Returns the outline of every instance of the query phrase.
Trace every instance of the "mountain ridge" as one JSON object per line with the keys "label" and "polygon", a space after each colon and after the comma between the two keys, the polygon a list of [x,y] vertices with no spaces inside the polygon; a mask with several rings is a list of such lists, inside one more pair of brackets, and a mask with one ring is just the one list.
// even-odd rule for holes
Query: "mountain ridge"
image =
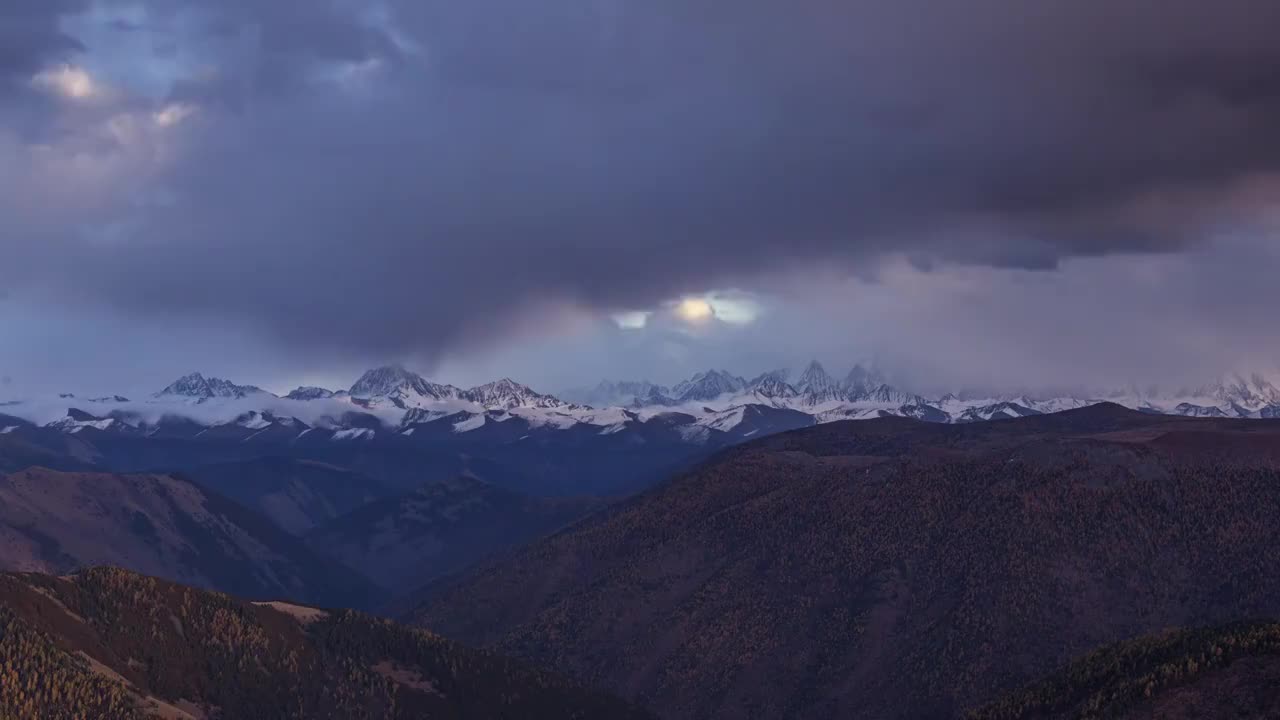
{"label": "mountain ridge", "polygon": [[[839,381],[815,359],[792,384],[789,371],[775,369],[748,380],[724,370],[710,369],[670,387],[644,381],[602,382],[589,391],[570,393],[570,397],[615,401],[619,404],[601,407],[548,395],[508,378],[466,389],[431,381],[399,364],[367,370],[347,391],[301,386],[282,398],[252,386],[194,373],[179,379],[145,401],[133,402],[119,395],[85,401],[68,394],[46,401],[5,403],[4,412],[68,434],[107,432],[148,436],[174,432],[260,443],[275,437],[287,440],[366,442],[378,435],[442,435],[431,423],[447,420],[447,434],[494,434],[501,424],[516,419],[537,433],[589,429],[602,435],[621,432],[643,437],[642,426],[667,426],[671,417],[689,418],[679,430],[679,441],[687,445],[712,447],[746,437],[749,430],[736,426],[747,413],[755,417],[781,411],[773,431],[795,426],[790,413],[801,412],[817,423],[895,415],[943,423],[962,423],[1015,418],[1112,401],[1140,411],[1194,417],[1242,417],[1258,419],[1280,417],[1280,389],[1259,374],[1228,374],[1215,383],[1165,392],[1152,386],[1100,393],[1035,397],[1025,393],[990,396],[960,392],[929,398],[894,385],[878,370],[857,364]],[[20,431],[24,426],[6,423],[0,430]],[[758,427],[755,434],[771,432],[769,427]]]}

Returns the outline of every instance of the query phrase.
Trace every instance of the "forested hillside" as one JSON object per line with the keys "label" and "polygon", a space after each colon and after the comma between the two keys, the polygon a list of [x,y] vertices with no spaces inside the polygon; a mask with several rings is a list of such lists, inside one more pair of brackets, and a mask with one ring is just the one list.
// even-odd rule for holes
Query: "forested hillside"
{"label": "forested hillside", "polygon": [[[826,425],[768,438],[727,453],[653,491],[435,589],[410,619],[428,628],[553,667],[648,704],[664,717],[943,717],[959,715],[1105,644],[1162,630],[1280,616],[1280,454],[1280,425],[1270,421],[1207,421],[1153,417],[1111,405],[1053,415],[956,427],[893,419]],[[1231,453],[1202,453],[1204,447],[1232,447]]]}
{"label": "forested hillside", "polygon": [[1220,627],[1172,631],[1110,645],[1079,659],[1044,680],[1011,694],[969,715],[969,720],[1010,720],[1096,718],[1191,720],[1198,718],[1232,718],[1236,720],[1274,718],[1280,709],[1280,624],[1265,622],[1242,622]]}
{"label": "forested hillside", "polygon": [[0,716],[10,720],[56,720],[76,718],[109,718],[124,720],[156,716],[186,720],[217,717],[240,720],[432,718],[591,719],[642,719],[648,715],[606,695],[586,691],[559,677],[486,653],[473,651],[431,634],[348,610],[324,610],[280,603],[252,603],[116,569],[97,568],[64,578],[30,574],[0,574]]}

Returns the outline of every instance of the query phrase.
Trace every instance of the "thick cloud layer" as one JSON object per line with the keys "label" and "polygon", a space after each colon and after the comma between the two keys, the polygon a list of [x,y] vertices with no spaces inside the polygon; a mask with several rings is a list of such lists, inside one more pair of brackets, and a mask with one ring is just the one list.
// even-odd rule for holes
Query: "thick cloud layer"
{"label": "thick cloud layer", "polygon": [[34,303],[110,308],[142,322],[181,323],[189,319],[254,327],[293,348],[442,357],[565,321],[566,307],[590,314],[648,308],[683,293],[757,285],[817,267],[867,275],[888,257],[907,257],[920,269],[960,264],[1050,270],[1069,257],[1188,251],[1225,232],[1249,233],[1277,198],[1271,177],[1280,167],[1280,51],[1274,50],[1280,5],[1253,0],[1047,0],[1030,4],[1005,0],[548,0],[228,1],[18,1],[0,5],[0,80],[15,111],[0,113],[0,284]]}
{"label": "thick cloud layer", "polygon": [[82,50],[83,46],[74,38],[63,33],[59,26],[59,20],[63,15],[84,10],[88,0],[8,0],[0,17],[0,75],[11,81],[15,77],[24,80],[39,69],[46,60],[73,50]]}

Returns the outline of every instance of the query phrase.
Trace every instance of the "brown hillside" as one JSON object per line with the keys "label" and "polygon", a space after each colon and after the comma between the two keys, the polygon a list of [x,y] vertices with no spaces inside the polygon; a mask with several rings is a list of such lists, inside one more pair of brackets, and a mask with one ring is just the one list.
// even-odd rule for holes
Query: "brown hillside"
{"label": "brown hillside", "polygon": [[[1280,616],[1280,484],[1275,462],[1280,426],[1274,422],[1175,420],[1101,406],[1057,415],[962,426],[930,425],[899,419],[833,424],[781,435],[740,448],[625,505],[434,590],[411,619],[447,635],[528,658],[640,700],[668,718],[827,717],[939,717],[962,713],[1104,644],[1172,627]],[[1214,445],[1223,433],[1249,436],[1229,457],[1181,448]]]}

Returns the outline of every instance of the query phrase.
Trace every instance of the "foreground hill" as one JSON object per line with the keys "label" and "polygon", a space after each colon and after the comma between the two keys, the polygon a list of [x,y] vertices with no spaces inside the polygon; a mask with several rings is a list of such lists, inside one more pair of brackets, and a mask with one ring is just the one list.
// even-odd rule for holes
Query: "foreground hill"
{"label": "foreground hill", "polygon": [[27,720],[98,718],[129,720],[152,717],[188,720],[217,717],[245,720],[291,718],[326,719],[471,718],[556,718],[644,718],[641,712],[607,696],[583,690],[562,679],[489,654],[472,651],[436,636],[348,610],[330,611],[280,603],[252,603],[119,570],[98,567],[66,579],[30,574],[0,574],[0,717]]}
{"label": "foreground hill", "polygon": [[1280,623],[1247,622],[1206,629],[1172,631],[1108,646],[1080,659],[1046,679],[1010,695],[969,715],[970,720],[1016,720],[1103,717],[1137,720],[1154,717],[1166,720],[1191,720],[1199,718],[1235,718],[1239,720],[1274,718],[1280,705]]}
{"label": "foreground hill", "polygon": [[0,569],[63,574],[87,566],[108,564],[255,598],[287,598],[324,604],[367,607],[379,601],[381,595],[366,578],[321,556],[261,516],[179,477],[167,475],[127,475],[63,472],[35,468],[0,476]]}
{"label": "foreground hill", "polygon": [[461,570],[492,554],[554,531],[602,506],[602,501],[591,499],[556,499],[529,497],[463,475],[448,482],[429,483],[410,495],[377,501],[319,527],[306,537],[310,545],[322,554],[358,568],[376,582],[394,591],[409,591],[438,576]]}
{"label": "foreground hill", "polygon": [[765,439],[723,454],[698,470],[433,591],[410,619],[440,632],[555,667],[650,704],[662,717],[953,717],[1103,645],[1174,626],[1206,625],[1253,617],[1280,617],[1280,424],[1268,421],[1220,421],[1150,416],[1106,405],[1053,415],[962,426],[937,425],[897,418],[826,425]]}

